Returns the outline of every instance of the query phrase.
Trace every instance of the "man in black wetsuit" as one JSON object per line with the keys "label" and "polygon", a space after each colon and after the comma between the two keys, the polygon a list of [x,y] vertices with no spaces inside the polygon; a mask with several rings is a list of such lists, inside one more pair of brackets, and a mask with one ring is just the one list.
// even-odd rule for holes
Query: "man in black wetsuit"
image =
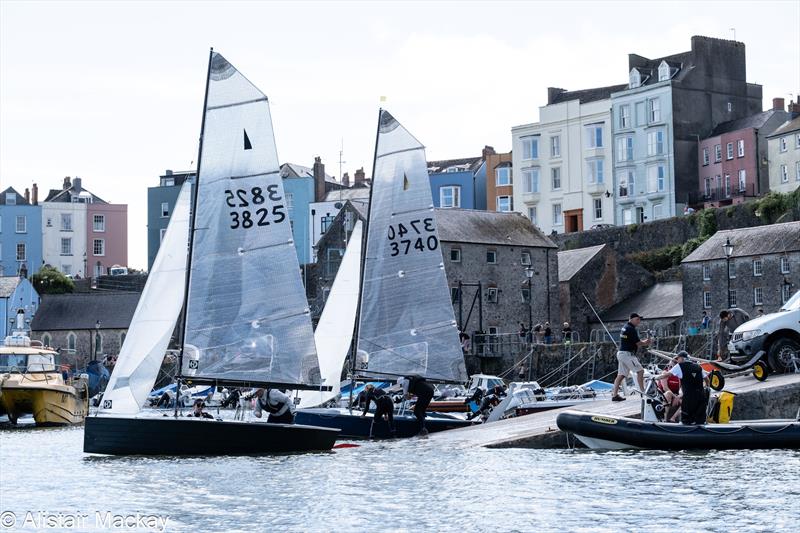
{"label": "man in black wetsuit", "polygon": [[707,373],[697,364],[688,360],[688,353],[680,350],[674,359],[675,365],[668,371],[663,372],[657,379],[662,379],[667,377],[671,374],[679,378],[681,382],[682,399],[681,406],[681,423],[689,425],[701,425],[706,423],[708,399],[708,393],[705,387],[707,383]]}
{"label": "man in black wetsuit", "polygon": [[365,390],[366,392],[364,409],[361,416],[365,417],[369,409],[371,402],[375,402],[376,408],[374,413],[373,424],[377,421],[386,421],[389,427],[390,434],[394,433],[393,418],[394,406],[390,396],[382,389],[374,387],[371,383],[366,385]]}
{"label": "man in black wetsuit", "polygon": [[422,436],[427,435],[428,431],[425,427],[425,420],[427,408],[433,398],[434,392],[433,386],[426,381],[423,377],[417,376],[413,376],[404,379],[403,388],[406,398],[413,394],[417,397],[413,412],[418,422],[418,435]]}

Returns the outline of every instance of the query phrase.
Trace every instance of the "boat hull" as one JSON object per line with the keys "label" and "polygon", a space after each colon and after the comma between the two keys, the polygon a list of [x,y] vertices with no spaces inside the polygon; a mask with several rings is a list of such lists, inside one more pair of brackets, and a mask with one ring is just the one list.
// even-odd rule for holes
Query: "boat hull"
{"label": "boat hull", "polygon": [[40,375],[32,378],[26,373],[23,379],[8,379],[2,383],[2,394],[0,398],[4,413],[8,416],[10,421],[14,422],[20,417],[28,414],[32,415],[37,426],[59,426],[81,424],[88,413],[88,396],[85,391],[63,383],[60,375],[54,374],[50,380],[44,378]]}
{"label": "boat hull", "polygon": [[325,451],[331,450],[339,434],[339,429],[313,427],[297,424],[272,424],[261,422],[245,422],[173,417],[118,417],[102,415],[88,417],[85,424],[84,439],[84,452],[114,455],[253,455],[262,454]]}
{"label": "boat hull", "polygon": [[[315,426],[341,428],[340,438],[346,439],[393,438],[408,438],[418,435],[418,422],[412,414],[394,415],[394,433],[390,432],[388,425],[385,421],[373,422],[372,412],[365,417],[361,417],[361,413],[355,410],[351,413],[345,409],[330,409],[318,408],[316,409],[302,409],[297,411],[295,420],[299,423]],[[467,420],[446,416],[433,416],[429,414],[426,418],[425,427],[429,433],[469,426],[473,423]]]}
{"label": "boat hull", "polygon": [[665,450],[715,449],[800,449],[800,421],[785,420],[769,421],[745,421],[726,424],[711,424],[696,426],[644,421],[635,419],[573,411],[558,414],[557,425],[563,431],[575,434],[580,440],[589,446],[599,449],[639,448]]}

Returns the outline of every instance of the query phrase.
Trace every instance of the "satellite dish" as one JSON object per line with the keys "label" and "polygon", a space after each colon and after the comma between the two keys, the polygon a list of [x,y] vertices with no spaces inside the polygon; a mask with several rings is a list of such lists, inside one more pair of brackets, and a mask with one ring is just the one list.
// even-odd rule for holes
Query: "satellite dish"
{"label": "satellite dish", "polygon": [[337,209],[341,209],[343,207],[343,203],[342,202],[339,202],[335,203],[335,208]]}

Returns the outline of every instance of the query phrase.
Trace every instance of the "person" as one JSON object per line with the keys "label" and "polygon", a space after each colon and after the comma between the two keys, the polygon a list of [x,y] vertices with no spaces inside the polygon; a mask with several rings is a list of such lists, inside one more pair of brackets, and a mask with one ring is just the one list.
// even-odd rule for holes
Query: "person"
{"label": "person", "polygon": [[[681,413],[680,410],[681,401],[680,390],[680,378],[670,373],[667,377],[660,379],[656,379],[656,385],[663,394],[666,404],[665,421],[672,422],[676,422]],[[667,370],[671,369],[674,364],[673,362]]]}
{"label": "person", "polygon": [[462,351],[464,355],[468,354],[471,346],[470,336],[466,333],[462,331],[459,333],[459,337],[461,344]]}
{"label": "person", "polygon": [[418,376],[412,376],[408,378],[401,378],[405,398],[409,398],[412,394],[416,396],[417,400],[414,406],[413,412],[418,422],[418,435],[425,436],[428,432],[425,426],[425,421],[427,408],[433,398],[434,392],[433,386],[426,381],[425,378]]}
{"label": "person", "polygon": [[261,418],[263,410],[269,413],[267,423],[273,423],[292,424],[294,421],[294,406],[292,401],[283,391],[276,389],[267,389],[259,388],[256,392],[256,400],[254,410],[254,414],[257,418]]}
{"label": "person", "polygon": [[193,411],[186,416],[191,417],[213,419],[212,415],[204,411],[205,405],[202,399],[196,399],[193,405]]}
{"label": "person", "polygon": [[226,408],[230,407],[234,408],[238,408],[241,395],[239,388],[235,388],[229,391],[228,391],[227,395],[221,403],[220,406],[222,408]]}
{"label": "person", "polygon": [[487,416],[491,412],[492,408],[500,404],[502,398],[506,396],[506,388],[500,385],[495,385],[487,394],[483,396],[482,400],[477,412],[471,413],[466,418],[470,420],[478,416]]}
{"label": "person", "polygon": [[708,328],[710,324],[710,318],[705,310],[702,313],[702,317],[700,327],[700,329],[708,329]]}
{"label": "person", "polygon": [[552,329],[549,322],[545,322],[544,327],[544,343],[550,345],[548,344],[552,344]]}
{"label": "person", "polygon": [[524,324],[523,322],[519,322],[520,326],[519,328],[518,335],[520,339],[521,344],[525,344],[527,342],[528,334],[528,329]]}
{"label": "person", "polygon": [[366,394],[364,408],[361,416],[366,418],[371,402],[375,402],[376,408],[374,413],[373,424],[377,421],[381,420],[386,421],[389,427],[390,434],[394,432],[393,418],[394,406],[390,396],[382,388],[376,388],[372,383],[368,383],[365,388]]}
{"label": "person", "polygon": [[720,321],[720,327],[718,339],[718,346],[717,361],[722,361],[727,360],[730,356],[728,349],[728,344],[730,337],[739,326],[750,320],[750,316],[743,311],[737,308],[721,310],[719,315]]}
{"label": "person", "polygon": [[618,394],[619,388],[622,383],[631,371],[635,372],[640,391],[644,391],[644,369],[636,356],[637,349],[642,346],[649,346],[651,339],[641,340],[636,329],[641,322],[642,317],[636,313],[631,313],[629,320],[621,329],[619,351],[617,352],[618,366],[618,374],[614,381],[612,392],[612,401],[623,401],[626,399]]}
{"label": "person", "polygon": [[564,344],[570,344],[572,339],[572,328],[568,322],[564,322],[562,328],[562,336]]}
{"label": "person", "polygon": [[681,351],[676,354],[673,367],[659,375],[657,379],[662,379],[671,375],[676,376],[680,381],[682,394],[681,405],[681,422],[686,425],[700,425],[705,424],[709,396],[706,387],[708,380],[708,375],[697,363],[690,361],[687,351]]}
{"label": "person", "polygon": [[543,332],[542,326],[539,322],[534,326],[533,331],[534,335],[533,340],[537,343],[541,343],[542,332]]}

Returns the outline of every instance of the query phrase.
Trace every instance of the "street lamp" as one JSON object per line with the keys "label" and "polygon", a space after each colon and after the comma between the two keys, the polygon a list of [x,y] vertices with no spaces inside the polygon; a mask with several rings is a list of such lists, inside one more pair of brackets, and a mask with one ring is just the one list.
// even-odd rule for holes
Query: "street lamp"
{"label": "street lamp", "polygon": [[532,278],[535,272],[531,265],[525,268],[525,274],[527,278],[528,283],[529,295],[528,303],[529,311],[529,322],[528,326],[529,335],[532,335]]}
{"label": "street lamp", "polygon": [[731,307],[730,272],[730,259],[732,255],[734,246],[727,237],[725,245],[723,243],[723,249],[726,257],[727,277],[727,308],[730,309]]}
{"label": "street lamp", "polygon": [[97,341],[99,337],[99,332],[101,321],[97,319],[95,326],[95,334],[92,340],[93,351],[93,355],[92,360],[96,362],[97,356]]}

